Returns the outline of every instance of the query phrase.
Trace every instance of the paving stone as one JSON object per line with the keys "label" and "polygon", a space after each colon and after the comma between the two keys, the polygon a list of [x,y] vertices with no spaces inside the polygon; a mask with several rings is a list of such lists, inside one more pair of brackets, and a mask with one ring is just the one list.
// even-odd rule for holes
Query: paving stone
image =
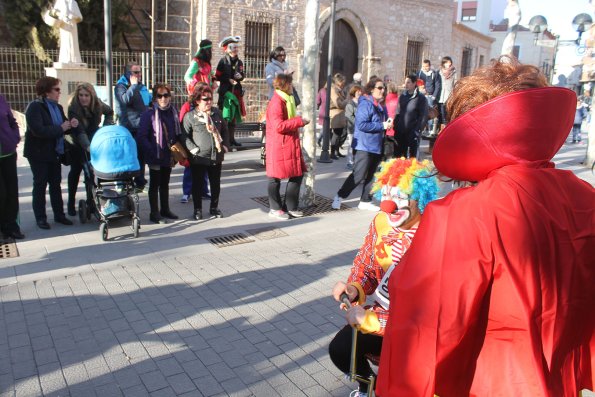
{"label": "paving stone", "polygon": [[195,385],[187,374],[183,373],[178,374],[166,378],[171,387],[175,392],[178,395],[189,392],[196,389]]}
{"label": "paving stone", "polygon": [[183,368],[180,365],[175,359],[176,358],[170,357],[172,358],[168,358],[156,360],[157,365],[163,374],[163,375],[167,377],[172,375],[179,374],[184,372]]}
{"label": "paving stone", "polygon": [[149,392],[153,392],[159,390],[169,387],[167,380],[160,371],[153,371],[145,374],[141,374],[140,377],[144,385]]}
{"label": "paving stone", "polygon": [[213,396],[219,393],[225,392],[220,383],[220,382],[211,376],[208,376],[193,380],[198,390],[205,396]]}

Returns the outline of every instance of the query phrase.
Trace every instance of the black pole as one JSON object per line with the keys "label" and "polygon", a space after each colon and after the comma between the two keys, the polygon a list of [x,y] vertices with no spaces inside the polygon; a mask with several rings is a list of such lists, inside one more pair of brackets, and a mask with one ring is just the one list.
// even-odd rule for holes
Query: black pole
{"label": "black pole", "polygon": [[107,94],[108,105],[113,109],[113,99],[112,84],[113,80],[112,69],[113,65],[112,58],[112,41],[111,18],[111,0],[104,0],[104,30],[105,52],[105,79]]}
{"label": "black pole", "polygon": [[332,163],[329,153],[330,129],[330,106],[332,83],[333,60],[334,56],[334,44],[336,0],[332,0],[331,7],[331,17],[329,29],[328,63],[327,68],[327,79],[325,109],[325,117],[324,117],[322,133],[323,141],[322,148],[319,159],[316,161],[323,163]]}

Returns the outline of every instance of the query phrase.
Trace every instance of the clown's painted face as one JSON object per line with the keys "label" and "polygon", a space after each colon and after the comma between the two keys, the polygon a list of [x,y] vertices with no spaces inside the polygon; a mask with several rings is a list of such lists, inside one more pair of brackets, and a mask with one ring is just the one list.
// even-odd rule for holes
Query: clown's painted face
{"label": "clown's painted face", "polygon": [[382,211],[388,214],[390,224],[394,227],[399,227],[404,229],[408,229],[418,223],[421,216],[416,201],[410,198],[409,195],[401,191],[398,187],[388,186],[384,186],[381,191],[382,193],[382,200],[380,204],[380,207]]}

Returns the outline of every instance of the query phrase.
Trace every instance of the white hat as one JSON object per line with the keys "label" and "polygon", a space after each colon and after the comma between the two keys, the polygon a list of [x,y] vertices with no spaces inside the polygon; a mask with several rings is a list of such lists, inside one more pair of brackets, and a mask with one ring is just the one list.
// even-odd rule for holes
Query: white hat
{"label": "white hat", "polygon": [[241,37],[239,36],[228,36],[224,38],[219,44],[220,47],[224,47],[232,43],[238,43],[241,41]]}
{"label": "white hat", "polygon": [[353,80],[356,81],[360,81],[361,83],[362,79],[362,74],[358,72],[353,75]]}

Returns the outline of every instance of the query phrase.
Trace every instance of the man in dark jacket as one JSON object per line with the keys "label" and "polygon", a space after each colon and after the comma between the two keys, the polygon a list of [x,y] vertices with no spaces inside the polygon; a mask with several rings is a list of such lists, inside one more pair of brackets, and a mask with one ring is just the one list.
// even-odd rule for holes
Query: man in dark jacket
{"label": "man in dark jacket", "polygon": [[399,104],[400,112],[396,128],[397,132],[396,136],[397,144],[396,157],[416,157],[419,144],[420,133],[427,116],[428,104],[426,97],[417,89],[417,77],[412,74],[405,79],[405,87],[406,91],[402,93],[399,99]]}
{"label": "man in dark jacket", "polygon": [[[440,74],[431,68],[431,63],[429,59],[425,59],[422,64],[422,68],[418,74],[418,79],[423,81],[424,89],[422,92],[426,97],[429,107],[433,107],[439,99],[441,91],[441,79]],[[431,119],[428,124],[428,128],[431,134],[435,134],[435,127],[436,129],[438,124],[435,119]]]}
{"label": "man in dark jacket", "polygon": [[[126,72],[119,79],[114,89],[115,97],[116,110],[118,117],[118,124],[127,128],[135,138],[138,130],[141,116],[148,108],[151,101],[151,95],[146,87],[142,82],[142,70],[140,65],[135,62],[130,62],[126,68]],[[138,149],[138,157],[141,168],[141,175],[135,178],[135,183],[137,190],[142,191],[148,181],[144,177],[144,173],[145,165],[143,159],[142,152]],[[140,145],[137,144],[137,150]]]}

